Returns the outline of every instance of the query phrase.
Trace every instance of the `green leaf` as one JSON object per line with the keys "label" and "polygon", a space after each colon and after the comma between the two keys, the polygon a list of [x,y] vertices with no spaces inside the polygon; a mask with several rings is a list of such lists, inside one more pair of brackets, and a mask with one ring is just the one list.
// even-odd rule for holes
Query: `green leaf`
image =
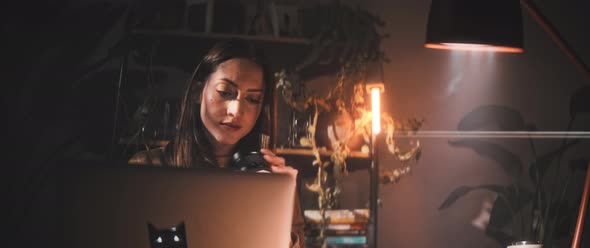
{"label": "green leaf", "polygon": [[467,186],[461,186],[453,191],[441,205],[438,209],[441,210],[447,208],[456,202],[457,200],[465,195],[474,189],[473,187]]}
{"label": "green leaf", "polygon": [[495,161],[503,168],[506,173],[514,178],[518,178],[522,171],[522,162],[520,158],[513,153],[504,148],[500,145],[484,141],[468,139],[462,139],[464,140],[449,141],[449,144],[453,146],[470,148],[479,155],[486,157]]}
{"label": "green leaf", "polygon": [[[549,219],[552,220],[557,217],[556,221],[555,226],[551,227],[553,231],[553,237],[558,238],[565,237],[569,235],[571,230],[575,225],[576,217],[578,213],[578,208],[574,204],[570,204],[567,200],[562,200],[558,201],[553,201],[551,205],[551,210],[549,215]],[[559,207],[559,213],[556,212]]]}
{"label": "green leaf", "polygon": [[589,163],[590,163],[590,159],[586,158],[584,159],[578,159],[570,161],[569,166],[570,169],[575,172],[575,171],[580,170],[583,172],[588,169]]}
{"label": "green leaf", "polygon": [[590,86],[584,86],[584,87],[577,89],[572,96],[570,100],[570,118],[573,119],[577,116],[578,113],[590,113]]}
{"label": "green leaf", "polygon": [[495,201],[490,214],[490,221],[487,227],[496,230],[500,230],[510,223],[515,216],[512,215],[517,214],[523,214],[520,210],[533,199],[533,194],[529,191],[515,184],[513,184],[504,188],[504,191],[498,192],[498,196]]}
{"label": "green leaf", "polygon": [[579,207],[579,202],[570,202],[571,199],[562,199],[560,200],[556,200],[551,202],[550,207],[550,212],[546,220],[546,226],[542,227],[545,231],[543,242],[550,243],[554,240],[559,240],[567,237],[571,238],[572,230],[575,226],[576,216],[577,218]]}
{"label": "green leaf", "polygon": [[513,185],[508,186],[506,196],[510,202],[511,206],[515,212],[518,212],[527,204],[533,199],[533,193],[521,186],[516,184],[511,184]]}
{"label": "green leaf", "polygon": [[420,160],[422,154],[422,150],[421,148],[416,151],[415,159],[416,161]]}
{"label": "green leaf", "polygon": [[498,242],[501,246],[502,247],[506,247],[512,242],[515,240],[514,236],[510,235],[503,231],[488,227],[486,230],[486,234],[491,237]]}
{"label": "green leaf", "polygon": [[560,147],[556,149],[536,157],[536,158],[531,164],[529,168],[529,176],[534,183],[537,183],[535,172],[538,171],[540,179],[542,179],[546,171],[550,168],[554,161],[574,145],[578,144],[580,140],[577,139],[570,142],[564,144]]}
{"label": "green leaf", "polygon": [[507,224],[511,223],[512,218],[514,217],[512,211],[510,207],[511,203],[507,201],[507,197],[499,195],[496,199],[490,213],[490,218],[489,223],[487,227],[492,230],[500,230],[504,228]]}
{"label": "green leaf", "polygon": [[484,189],[498,193],[503,192],[504,188],[504,186],[498,185],[481,185],[477,186],[462,186],[457,188],[452,192],[451,192],[447,198],[441,205],[438,209],[441,210],[449,207],[453,204],[460,198],[464,196],[470,192],[474,190],[477,190]]}
{"label": "green leaf", "polygon": [[527,125],[519,112],[508,107],[495,105],[483,105],[465,115],[458,124],[458,130],[477,130],[500,131],[507,131],[530,130],[533,125]]}

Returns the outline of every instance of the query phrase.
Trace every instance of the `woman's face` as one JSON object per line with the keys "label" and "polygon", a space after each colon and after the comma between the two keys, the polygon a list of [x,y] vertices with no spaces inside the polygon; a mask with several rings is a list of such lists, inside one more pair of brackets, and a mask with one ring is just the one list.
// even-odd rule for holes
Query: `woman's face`
{"label": "woman's face", "polygon": [[220,64],[215,71],[211,74],[204,87],[201,98],[200,116],[204,125],[217,143],[224,145],[234,145],[242,138],[252,130],[261,111],[264,93],[263,73],[261,67],[255,63],[246,59],[237,58],[228,60]]}

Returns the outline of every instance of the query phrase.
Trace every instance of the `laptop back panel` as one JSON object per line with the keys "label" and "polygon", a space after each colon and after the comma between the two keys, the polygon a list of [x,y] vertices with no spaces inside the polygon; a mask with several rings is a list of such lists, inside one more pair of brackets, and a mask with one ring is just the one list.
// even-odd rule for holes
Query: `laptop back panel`
{"label": "laptop back panel", "polygon": [[168,237],[186,242],[186,247],[250,247],[254,248],[269,247],[287,247],[289,243],[296,181],[284,175],[252,173],[197,169],[118,167],[106,167],[86,166],[63,169],[59,194],[62,204],[63,216],[63,242],[66,247],[121,247],[154,248],[163,243],[170,242],[175,243],[165,237],[150,237],[149,224],[161,234],[170,233],[171,228],[184,224],[184,232]]}

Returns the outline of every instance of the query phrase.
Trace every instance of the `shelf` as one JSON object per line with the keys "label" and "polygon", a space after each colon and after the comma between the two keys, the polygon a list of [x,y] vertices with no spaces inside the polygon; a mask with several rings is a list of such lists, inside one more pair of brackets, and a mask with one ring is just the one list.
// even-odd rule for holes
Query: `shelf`
{"label": "shelf", "polygon": [[[311,149],[297,148],[277,148],[275,154],[282,156],[297,156],[312,157],[314,156]],[[135,143],[148,145],[149,146],[165,146],[170,140],[148,139],[143,140],[139,138],[133,139],[125,137],[127,138],[119,138],[119,144],[135,144]],[[348,158],[353,158],[366,159],[370,158],[370,154],[358,151],[350,151]],[[320,156],[329,156],[333,153],[330,151],[320,150]]]}
{"label": "shelf", "polygon": [[[284,157],[287,161],[288,165],[292,166],[299,171],[299,175],[303,178],[314,178],[317,174],[317,166],[313,166],[312,163],[315,158],[311,149],[301,148],[277,148],[275,153],[279,156]],[[367,170],[370,166],[370,154],[357,151],[352,151],[346,160],[347,162],[347,170],[350,172],[363,170]],[[332,153],[332,151],[320,150],[320,156],[324,157],[322,160],[326,159],[325,157],[329,157]]]}
{"label": "shelf", "polygon": [[196,32],[185,30],[160,30],[140,29],[132,30],[132,34],[140,35],[161,36],[169,36],[192,37],[200,38],[221,39],[233,39],[231,38],[253,41],[275,42],[280,43],[300,44],[307,45],[311,44],[310,40],[302,38],[288,37],[277,37],[270,35],[245,35],[241,34],[219,33]]}
{"label": "shelf", "polygon": [[[279,155],[285,155],[304,156],[314,156],[311,149],[291,148],[277,148],[276,150],[276,154]],[[348,158],[370,158],[370,157],[369,153],[366,153],[358,151],[351,151],[349,154]],[[329,156],[333,153],[332,152],[324,150],[320,150],[320,155],[323,156]]]}

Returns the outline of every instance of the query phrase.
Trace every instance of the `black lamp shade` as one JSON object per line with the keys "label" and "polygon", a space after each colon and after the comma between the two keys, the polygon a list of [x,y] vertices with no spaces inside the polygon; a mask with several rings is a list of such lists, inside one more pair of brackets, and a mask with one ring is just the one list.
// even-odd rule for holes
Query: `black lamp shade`
{"label": "black lamp shade", "polygon": [[518,0],[432,0],[428,21],[425,47],[443,49],[476,50],[502,52],[523,52],[522,26],[522,19],[520,6]]}

